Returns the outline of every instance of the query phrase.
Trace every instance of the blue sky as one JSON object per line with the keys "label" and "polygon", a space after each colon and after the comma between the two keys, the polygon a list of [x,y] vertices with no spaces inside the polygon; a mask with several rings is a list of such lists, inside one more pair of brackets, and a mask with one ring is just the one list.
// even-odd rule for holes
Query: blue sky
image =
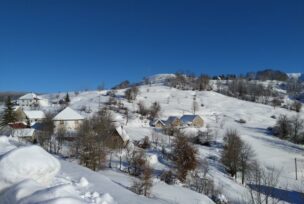
{"label": "blue sky", "polygon": [[190,71],[194,73],[206,73],[212,75],[224,73],[244,73],[269,68],[278,69],[288,72],[304,72],[304,0],[262,0],[241,0],[179,1],[155,0],[145,1],[107,0],[103,1],[85,0],[80,1],[76,0],[1,0],[0,8],[0,91],[7,90],[45,92],[53,92],[96,88],[99,83],[104,82],[108,88],[125,79],[135,82],[148,75],[181,71]]}

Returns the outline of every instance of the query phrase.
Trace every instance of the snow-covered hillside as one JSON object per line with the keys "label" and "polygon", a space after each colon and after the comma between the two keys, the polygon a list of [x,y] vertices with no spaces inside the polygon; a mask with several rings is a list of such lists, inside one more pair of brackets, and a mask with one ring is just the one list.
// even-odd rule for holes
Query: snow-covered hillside
{"label": "snow-covered hillside", "polygon": [[[151,139],[154,128],[150,127],[148,120],[141,120],[136,111],[138,102],[143,101],[147,106],[156,101],[161,104],[161,119],[166,119],[170,116],[181,116],[185,114],[192,114],[193,97],[195,96],[200,108],[195,112],[205,120],[205,126],[199,129],[193,128],[185,128],[184,131],[190,136],[194,134],[199,130],[205,130],[207,124],[216,135],[218,145],[209,147],[196,145],[200,156],[200,160],[207,159],[209,163],[209,176],[214,180],[216,188],[221,190],[230,203],[243,203],[243,199],[249,194],[247,188],[226,174],[219,160],[222,149],[223,135],[227,129],[237,129],[244,141],[251,145],[259,162],[266,168],[273,167],[281,171],[279,187],[292,196],[286,198],[285,202],[299,203],[301,198],[293,192],[299,192],[299,188],[303,188],[304,166],[304,147],[274,137],[268,134],[267,128],[274,125],[276,121],[270,116],[278,116],[282,114],[289,116],[295,116],[296,112],[261,104],[239,100],[210,91],[184,91],[164,86],[160,84],[140,85],[139,94],[134,102],[130,103],[122,97],[125,90],[118,90],[116,94],[118,100],[131,111],[131,115],[127,124],[125,116],[115,111],[115,119],[125,125],[128,134],[133,141],[143,139],[146,135]],[[35,199],[41,195],[45,198],[54,199],[44,194],[53,190],[52,196],[64,198],[71,197],[79,202],[100,203],[203,203],[213,203],[208,197],[183,187],[179,184],[169,185],[161,181],[155,176],[151,198],[146,198],[135,194],[129,190],[134,179],[128,175],[114,168],[96,172],[80,166],[73,162],[59,159],[61,168],[48,185],[36,187],[33,182],[21,183],[15,183],[0,195],[0,199],[6,199],[10,201],[14,199],[22,203],[31,203],[26,200]],[[76,94],[70,93],[71,101],[70,106],[81,113],[84,117],[89,117],[107,102],[110,97],[106,95],[106,91],[89,91]],[[157,173],[169,168],[168,164],[163,160],[157,150],[146,152],[152,159],[150,164]],[[12,141],[1,140],[0,147],[0,155],[6,155],[12,149],[21,148]],[[163,144],[169,144],[169,137],[159,132],[158,136]],[[295,180],[295,158],[298,158],[298,180]],[[29,192],[22,190],[32,184],[37,191]],[[43,96],[51,100],[56,98],[56,93]],[[58,188],[64,188],[67,194],[58,193]],[[154,80],[158,82],[164,78],[155,76]],[[238,123],[239,118],[245,120],[245,124]],[[299,116],[304,119],[303,109]],[[21,202],[22,198],[26,197],[25,201]],[[85,112],[83,107],[90,111]],[[3,156],[0,160],[0,166],[2,160]],[[28,154],[32,154],[29,150]]]}

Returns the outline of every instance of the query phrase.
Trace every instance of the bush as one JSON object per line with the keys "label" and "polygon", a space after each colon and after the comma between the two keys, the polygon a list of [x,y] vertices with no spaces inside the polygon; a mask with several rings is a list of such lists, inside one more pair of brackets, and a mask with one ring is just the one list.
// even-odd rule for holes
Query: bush
{"label": "bush", "polygon": [[240,120],[236,120],[236,122],[243,124],[247,123],[246,122],[246,120],[242,119],[238,119]]}
{"label": "bush", "polygon": [[146,149],[151,147],[151,143],[149,137],[148,136],[144,136],[146,137],[141,141],[139,142],[138,146],[141,148]]}
{"label": "bush", "polygon": [[160,177],[160,180],[163,181],[168,184],[171,185],[175,183],[175,175],[171,172],[173,171],[163,171]]}

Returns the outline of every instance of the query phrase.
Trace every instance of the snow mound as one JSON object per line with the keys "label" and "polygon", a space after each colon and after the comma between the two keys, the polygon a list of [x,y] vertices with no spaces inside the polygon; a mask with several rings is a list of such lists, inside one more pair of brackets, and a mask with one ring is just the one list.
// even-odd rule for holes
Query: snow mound
{"label": "snow mound", "polygon": [[152,166],[158,163],[159,163],[157,155],[153,154],[149,155],[147,157],[147,162],[148,162],[150,166]]}
{"label": "snow mound", "polygon": [[116,203],[113,198],[110,194],[107,193],[103,195],[98,199],[96,200],[97,202],[95,203],[102,204],[116,204]]}
{"label": "snow mound", "polygon": [[0,157],[0,190],[5,188],[11,185],[22,181],[26,179],[32,179],[38,183],[44,185],[48,185],[59,171],[60,169],[60,165],[59,161],[40,147],[38,146],[27,146],[14,149],[6,153]]}
{"label": "snow mound", "polygon": [[85,187],[89,185],[89,184],[88,180],[84,177],[81,177],[79,183],[77,184],[81,187]]}
{"label": "snow mound", "polygon": [[16,148],[17,147],[13,145],[9,142],[9,138],[6,136],[0,136],[0,156],[4,154],[9,151],[10,151]]}
{"label": "snow mound", "polygon": [[25,180],[12,186],[2,194],[0,196],[0,204],[15,204],[13,203],[23,204],[44,203],[51,204],[81,204],[85,202],[83,202],[74,196],[76,193],[74,188],[70,185],[61,185],[53,187],[48,188],[44,188],[34,181],[32,180]]}

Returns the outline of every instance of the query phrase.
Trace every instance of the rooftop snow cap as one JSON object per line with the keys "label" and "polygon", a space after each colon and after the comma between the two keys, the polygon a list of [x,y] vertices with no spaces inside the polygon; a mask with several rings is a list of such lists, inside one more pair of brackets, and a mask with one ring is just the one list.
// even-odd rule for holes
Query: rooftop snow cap
{"label": "rooftop snow cap", "polygon": [[44,119],[45,117],[45,115],[43,111],[35,110],[33,111],[24,111],[25,115],[30,119]]}
{"label": "rooftop snow cap", "polygon": [[34,93],[29,93],[27,94],[26,94],[20,97],[19,99],[26,100],[40,99],[40,97],[39,97]]}
{"label": "rooftop snow cap", "polygon": [[116,130],[124,142],[130,141],[128,140],[130,139],[123,126],[118,126],[117,125]]}
{"label": "rooftop snow cap", "polygon": [[77,112],[71,108],[69,107],[66,108],[56,115],[53,119],[54,120],[84,120],[84,117],[82,116]]}

